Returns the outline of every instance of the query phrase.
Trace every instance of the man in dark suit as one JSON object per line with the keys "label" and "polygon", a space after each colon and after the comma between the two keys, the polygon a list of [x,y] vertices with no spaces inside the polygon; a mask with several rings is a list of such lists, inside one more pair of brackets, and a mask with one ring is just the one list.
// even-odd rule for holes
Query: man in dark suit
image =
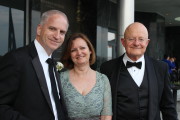
{"label": "man in dark suit", "polygon": [[[67,17],[63,12],[56,10],[50,10],[44,13],[43,12],[40,23],[37,27],[37,32],[36,39],[32,43],[25,47],[20,48],[14,51],[7,53],[2,59],[0,65],[0,120],[65,120],[67,116],[61,91],[61,86],[59,82],[59,76],[55,68],[52,70],[56,81],[54,84],[55,87],[52,86],[52,82],[50,81],[51,76],[48,71],[48,63],[45,61],[49,58],[51,58],[52,53],[61,46],[64,40],[69,25]],[[56,89],[56,93],[55,95],[52,88]],[[54,96],[58,96],[56,100]],[[54,102],[57,100],[59,102]]]}
{"label": "man in dark suit", "polygon": [[139,22],[135,22],[128,26],[125,31],[124,38],[121,39],[122,45],[126,48],[126,53],[118,58],[108,61],[102,64],[100,69],[102,73],[106,74],[110,80],[112,90],[113,116],[113,120],[161,120],[160,111],[162,112],[162,118],[165,120],[177,120],[177,114],[176,110],[171,91],[168,70],[168,66],[164,63],[160,61],[155,60],[145,55],[144,54],[150,40],[148,38],[148,32],[145,26]]}

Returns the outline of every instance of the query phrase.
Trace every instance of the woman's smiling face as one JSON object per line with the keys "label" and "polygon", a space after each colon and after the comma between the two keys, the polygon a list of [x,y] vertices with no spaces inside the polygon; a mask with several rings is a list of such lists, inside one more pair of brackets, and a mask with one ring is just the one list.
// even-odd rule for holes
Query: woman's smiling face
{"label": "woman's smiling face", "polygon": [[86,65],[88,64],[89,66],[89,62],[91,51],[90,51],[88,46],[86,42],[81,38],[75,38],[77,39],[73,40],[71,50],[71,58],[75,66],[78,65],[78,66],[81,65]]}

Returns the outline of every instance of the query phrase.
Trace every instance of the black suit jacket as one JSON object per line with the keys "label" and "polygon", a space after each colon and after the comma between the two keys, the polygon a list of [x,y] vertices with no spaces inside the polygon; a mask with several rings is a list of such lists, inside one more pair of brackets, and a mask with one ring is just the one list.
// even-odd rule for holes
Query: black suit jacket
{"label": "black suit jacket", "polygon": [[[163,120],[177,120],[177,114],[170,86],[170,83],[168,71],[168,66],[163,62],[155,60],[149,57],[145,56],[145,64],[149,81],[149,103],[148,116],[148,120],[160,120],[160,111],[162,112]],[[112,95],[113,113],[113,120],[116,120],[116,110],[117,90],[117,84],[119,76],[118,78],[118,76],[121,71],[121,65],[124,64],[122,60],[122,59],[124,55],[121,56],[121,57],[108,61],[102,64],[100,70],[103,73],[107,75],[110,81],[112,91]]]}
{"label": "black suit jacket", "polygon": [[[39,59],[34,43],[33,41],[31,44],[25,47],[16,50],[6,54],[1,61],[0,66],[0,120],[54,120],[54,116],[53,114],[52,107],[46,82],[45,77],[42,66]],[[62,105],[63,113],[62,112],[63,120],[67,118],[66,110],[64,104],[60,82],[58,84],[61,98],[60,101]],[[56,71],[56,78],[59,79],[59,75]]]}

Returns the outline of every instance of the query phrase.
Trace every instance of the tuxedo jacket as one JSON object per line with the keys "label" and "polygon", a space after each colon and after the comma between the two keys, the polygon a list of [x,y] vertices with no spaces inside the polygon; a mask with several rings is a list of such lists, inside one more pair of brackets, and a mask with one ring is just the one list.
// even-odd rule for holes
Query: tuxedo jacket
{"label": "tuxedo jacket", "polygon": [[[54,116],[53,112],[50,98],[43,69],[41,64],[35,47],[34,42],[31,43],[31,44],[25,47],[16,50],[6,54],[2,59],[0,65],[0,120],[54,120]],[[65,108],[64,103],[63,97],[61,91],[61,86],[59,82],[59,76],[57,72],[55,72],[58,83],[59,90],[60,96],[60,102],[62,106],[63,113],[62,114],[62,120],[65,120],[67,117],[67,113]]]}
{"label": "tuxedo jacket", "polygon": [[[170,83],[168,71],[168,66],[164,62],[153,59],[147,56],[145,56],[145,64],[148,80],[149,95],[148,110],[148,120],[161,120],[160,117],[160,111],[162,112],[163,120],[177,120],[177,114],[173,98],[170,86]],[[122,70],[122,64],[124,64],[122,59],[123,59],[124,54],[118,58],[108,61],[102,64],[100,70],[103,74],[106,74],[110,81],[112,94],[113,114],[113,120],[116,120],[117,95],[117,91],[118,85],[117,83],[119,79],[119,75]],[[133,111],[128,111],[131,112]]]}

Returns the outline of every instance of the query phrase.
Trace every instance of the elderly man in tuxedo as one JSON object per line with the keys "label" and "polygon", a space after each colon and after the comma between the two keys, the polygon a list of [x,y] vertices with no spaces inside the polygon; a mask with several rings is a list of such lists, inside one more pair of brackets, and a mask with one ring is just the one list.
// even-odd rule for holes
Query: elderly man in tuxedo
{"label": "elderly man in tuxedo", "polygon": [[55,63],[52,58],[52,54],[55,50],[61,46],[64,40],[69,25],[67,17],[63,12],[56,10],[49,10],[42,14],[40,23],[37,27],[37,32],[36,39],[29,45],[10,52],[5,55],[2,59],[0,65],[0,120],[65,120],[67,117],[66,110],[64,106],[64,102],[61,93],[61,86],[59,82],[59,75],[54,67]]}
{"label": "elderly man in tuxedo", "polygon": [[170,83],[168,71],[168,67],[165,62],[158,61],[149,57],[144,54],[148,45],[150,40],[148,38],[148,32],[145,26],[138,22],[136,22],[129,25],[126,29],[124,34],[124,38],[121,39],[122,44],[125,48],[127,52],[118,58],[108,61],[102,64],[100,69],[102,73],[106,74],[109,78],[112,90],[113,116],[113,120],[161,120],[160,111],[162,112],[162,118],[165,120],[177,120],[177,114],[170,86]]}

